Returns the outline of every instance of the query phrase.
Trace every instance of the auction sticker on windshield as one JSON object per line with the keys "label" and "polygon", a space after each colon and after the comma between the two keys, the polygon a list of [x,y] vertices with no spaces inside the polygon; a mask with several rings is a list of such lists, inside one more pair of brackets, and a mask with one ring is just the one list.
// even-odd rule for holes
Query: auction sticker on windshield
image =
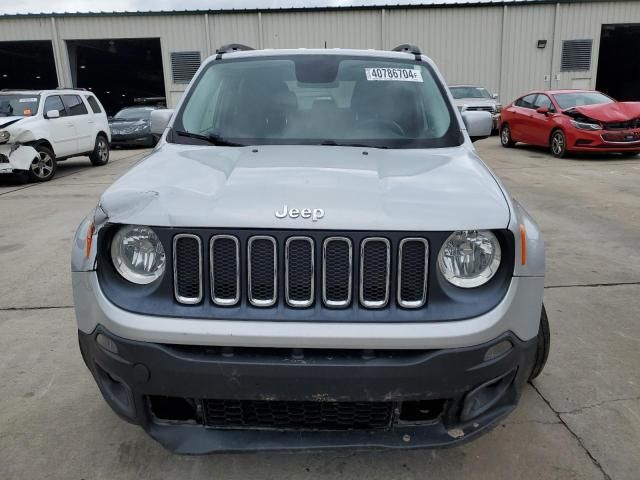
{"label": "auction sticker on windshield", "polygon": [[402,68],[365,68],[367,81],[394,81],[423,82],[421,71],[416,69]]}

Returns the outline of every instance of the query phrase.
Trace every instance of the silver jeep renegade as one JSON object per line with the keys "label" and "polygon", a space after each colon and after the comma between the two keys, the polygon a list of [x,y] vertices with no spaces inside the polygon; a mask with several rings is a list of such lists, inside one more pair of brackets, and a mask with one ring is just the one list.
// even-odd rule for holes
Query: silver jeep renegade
{"label": "silver jeep renegade", "polygon": [[483,433],[514,409],[526,383],[541,372],[549,350],[549,328],[543,306],[544,246],[539,228],[477,155],[472,140],[490,135],[493,120],[487,111],[458,112],[435,64],[411,44],[391,51],[353,50],[257,50],[229,44],[202,65],[176,110],[153,112],[153,129],[164,134],[155,151],[112,185],[76,232],[72,258],[73,286],[81,352],[105,400],[123,419],[139,425],[169,450],[188,454],[222,451],[367,447],[434,447],[456,443]]}

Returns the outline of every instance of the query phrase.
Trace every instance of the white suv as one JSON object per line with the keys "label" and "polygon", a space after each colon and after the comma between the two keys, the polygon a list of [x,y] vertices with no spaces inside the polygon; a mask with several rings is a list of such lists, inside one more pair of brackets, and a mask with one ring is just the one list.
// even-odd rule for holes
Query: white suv
{"label": "white suv", "polygon": [[88,155],[94,166],[105,165],[109,159],[110,132],[106,114],[103,107],[93,93],[84,90],[58,89],[42,91],[0,91],[0,173],[26,173],[31,180],[41,182],[48,181],[55,175],[57,162],[76,156]]}

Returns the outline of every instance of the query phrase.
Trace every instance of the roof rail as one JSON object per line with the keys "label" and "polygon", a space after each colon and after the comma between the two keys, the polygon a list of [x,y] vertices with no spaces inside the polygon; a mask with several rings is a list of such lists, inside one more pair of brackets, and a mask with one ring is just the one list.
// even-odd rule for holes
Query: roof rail
{"label": "roof rail", "polygon": [[420,56],[422,52],[421,52],[420,48],[415,45],[411,44],[401,44],[394,48],[393,49],[392,51],[398,52],[402,52],[414,54],[416,56]]}
{"label": "roof rail", "polygon": [[87,91],[87,89],[86,88],[76,87],[56,87],[55,90],[72,90],[83,91]]}
{"label": "roof rail", "polygon": [[216,54],[221,55],[226,53],[230,53],[238,51],[245,51],[254,50],[253,48],[242,44],[234,43],[230,43],[232,44],[227,44],[220,47],[216,50]]}

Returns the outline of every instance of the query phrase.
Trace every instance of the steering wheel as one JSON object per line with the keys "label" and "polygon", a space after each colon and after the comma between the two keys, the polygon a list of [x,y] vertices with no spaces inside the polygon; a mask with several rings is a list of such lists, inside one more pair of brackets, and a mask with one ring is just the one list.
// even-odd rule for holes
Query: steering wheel
{"label": "steering wheel", "polygon": [[376,125],[381,126],[388,130],[390,130],[402,136],[406,136],[406,133],[402,127],[395,121],[391,120],[374,118],[369,119],[365,120],[359,124],[363,127],[367,125]]}

